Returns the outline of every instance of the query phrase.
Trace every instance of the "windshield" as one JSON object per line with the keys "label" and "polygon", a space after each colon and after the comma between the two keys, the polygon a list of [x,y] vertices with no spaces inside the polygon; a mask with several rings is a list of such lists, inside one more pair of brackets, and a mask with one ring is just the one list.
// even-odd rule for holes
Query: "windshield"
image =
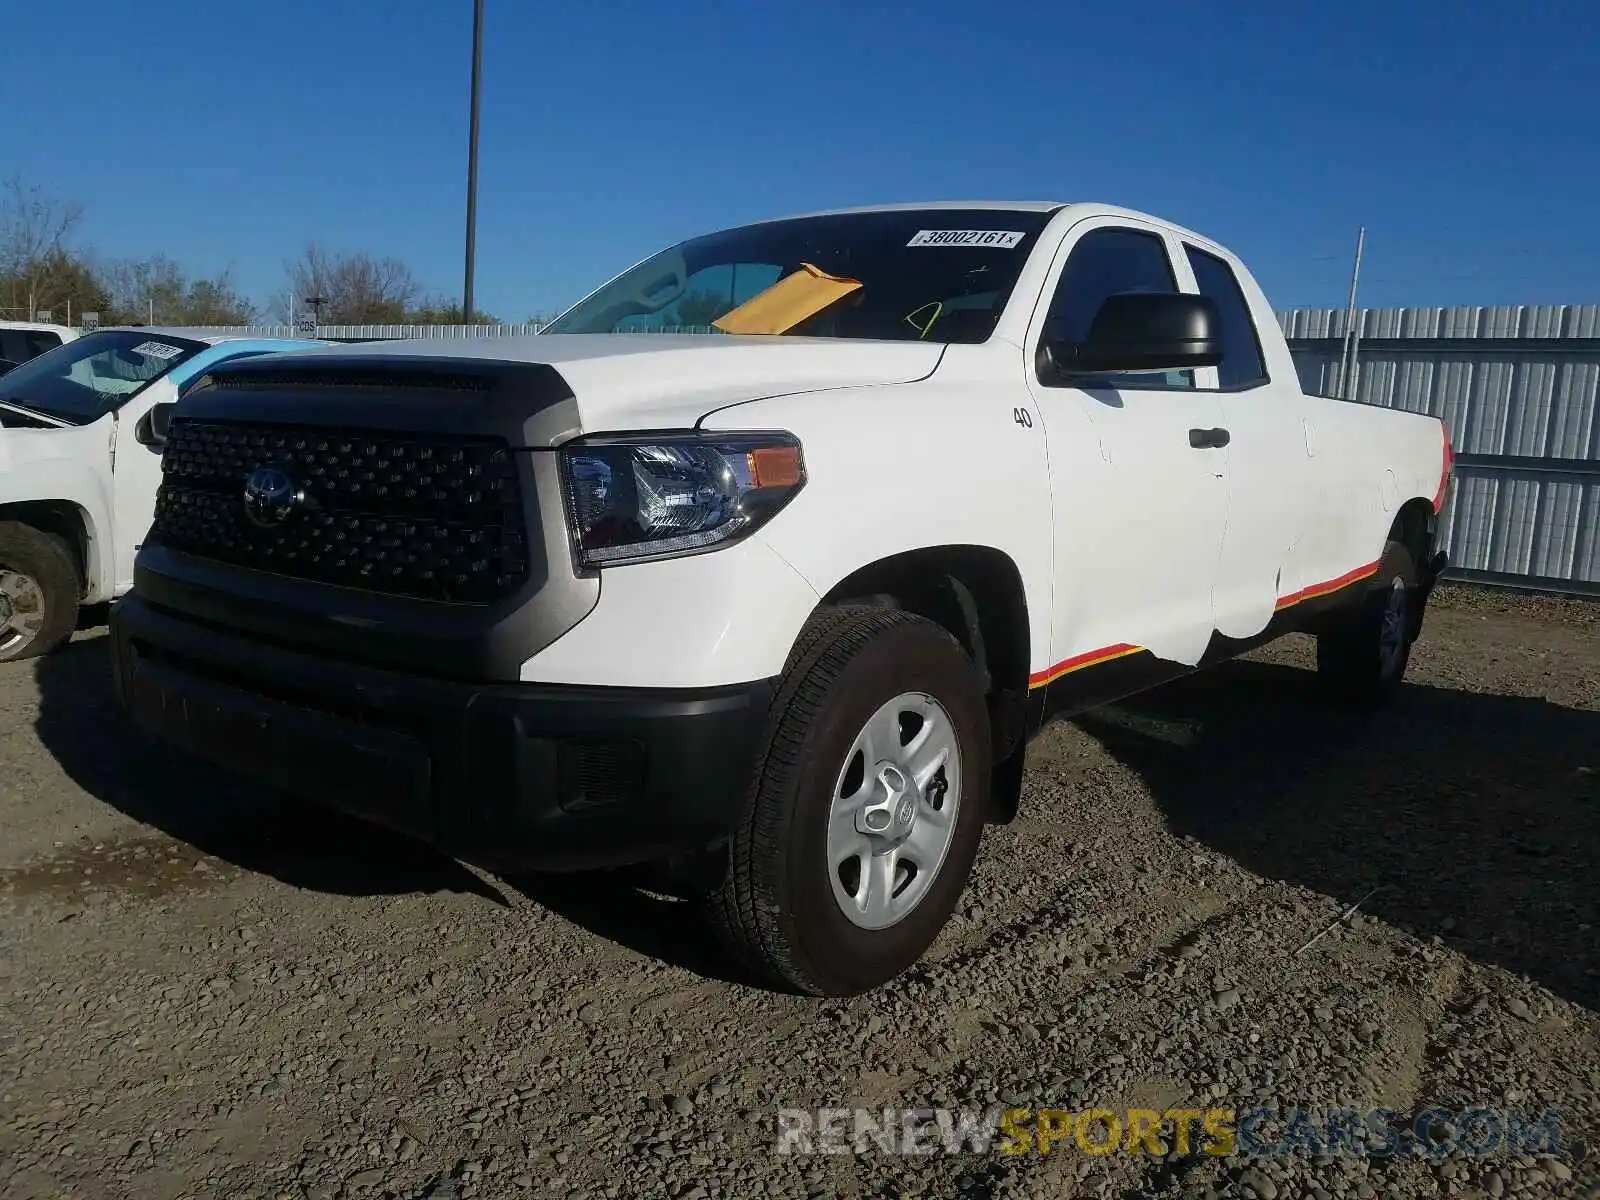
{"label": "windshield", "polygon": [[598,290],[548,325],[542,333],[747,333],[839,338],[974,343],[990,337],[1023,265],[1050,213],[992,209],[926,209],[851,213],[783,220],[741,227],[693,239],[661,252]]}
{"label": "windshield", "polygon": [[196,354],[209,348],[206,343],[185,338],[130,330],[103,330],[85,335],[25,362],[0,378],[0,400],[78,424],[86,424],[121,406],[138,392]]}

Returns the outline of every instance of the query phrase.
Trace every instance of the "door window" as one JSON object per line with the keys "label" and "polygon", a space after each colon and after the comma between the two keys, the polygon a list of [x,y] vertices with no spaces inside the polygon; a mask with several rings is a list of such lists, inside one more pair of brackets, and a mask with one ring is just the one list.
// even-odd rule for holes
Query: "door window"
{"label": "door window", "polygon": [[[1085,340],[1092,320],[1107,297],[1122,292],[1178,292],[1164,239],[1154,234],[1122,227],[1108,227],[1090,231],[1071,249],[1046,316],[1044,339],[1075,344]],[[1074,386],[1118,389],[1195,388],[1194,371],[1188,370],[1125,373],[1074,380]]]}

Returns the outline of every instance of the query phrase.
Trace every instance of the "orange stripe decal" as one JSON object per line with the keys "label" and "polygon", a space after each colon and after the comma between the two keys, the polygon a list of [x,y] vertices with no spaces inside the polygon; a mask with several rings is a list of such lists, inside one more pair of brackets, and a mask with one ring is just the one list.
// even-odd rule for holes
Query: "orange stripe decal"
{"label": "orange stripe decal", "polygon": [[1275,611],[1280,611],[1306,600],[1323,596],[1375,575],[1381,564],[1381,559],[1357,568],[1331,580],[1311,585],[1278,599],[1275,606]]}
{"label": "orange stripe decal", "polygon": [[1031,674],[1029,680],[1030,687],[1043,686],[1077,670],[1141,652],[1144,647],[1120,643],[1115,645],[1085,652],[1066,659],[1042,671]]}

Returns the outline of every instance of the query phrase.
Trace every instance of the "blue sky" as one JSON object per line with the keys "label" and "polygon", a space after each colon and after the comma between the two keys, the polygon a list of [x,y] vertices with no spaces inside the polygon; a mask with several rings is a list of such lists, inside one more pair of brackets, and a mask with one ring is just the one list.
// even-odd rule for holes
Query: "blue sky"
{"label": "blue sky", "polygon": [[[1252,264],[1276,306],[1344,303],[1356,226],[1368,226],[1361,301],[1370,304],[1600,303],[1600,132],[1600,4],[1378,1],[1025,5],[808,0],[807,4],[486,0],[476,302],[506,320],[560,307],[664,243],[742,220],[836,205],[907,199],[994,197],[1107,200],[1157,212],[1222,240]],[[110,257],[165,252],[199,273],[228,269],[258,299],[282,289],[285,262],[308,243],[405,258],[429,291],[460,297],[472,0],[75,1],[69,5],[7,3],[0,55],[0,169],[86,204],[79,242]]]}

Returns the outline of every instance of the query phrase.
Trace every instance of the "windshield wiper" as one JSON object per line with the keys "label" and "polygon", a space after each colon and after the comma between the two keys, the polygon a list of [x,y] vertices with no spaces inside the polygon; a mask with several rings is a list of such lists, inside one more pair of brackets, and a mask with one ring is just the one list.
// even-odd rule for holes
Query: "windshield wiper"
{"label": "windshield wiper", "polygon": [[62,428],[69,428],[76,427],[77,423],[54,415],[27,407],[18,403],[14,400],[0,400],[0,409],[4,409],[25,417],[43,422],[53,427]]}

